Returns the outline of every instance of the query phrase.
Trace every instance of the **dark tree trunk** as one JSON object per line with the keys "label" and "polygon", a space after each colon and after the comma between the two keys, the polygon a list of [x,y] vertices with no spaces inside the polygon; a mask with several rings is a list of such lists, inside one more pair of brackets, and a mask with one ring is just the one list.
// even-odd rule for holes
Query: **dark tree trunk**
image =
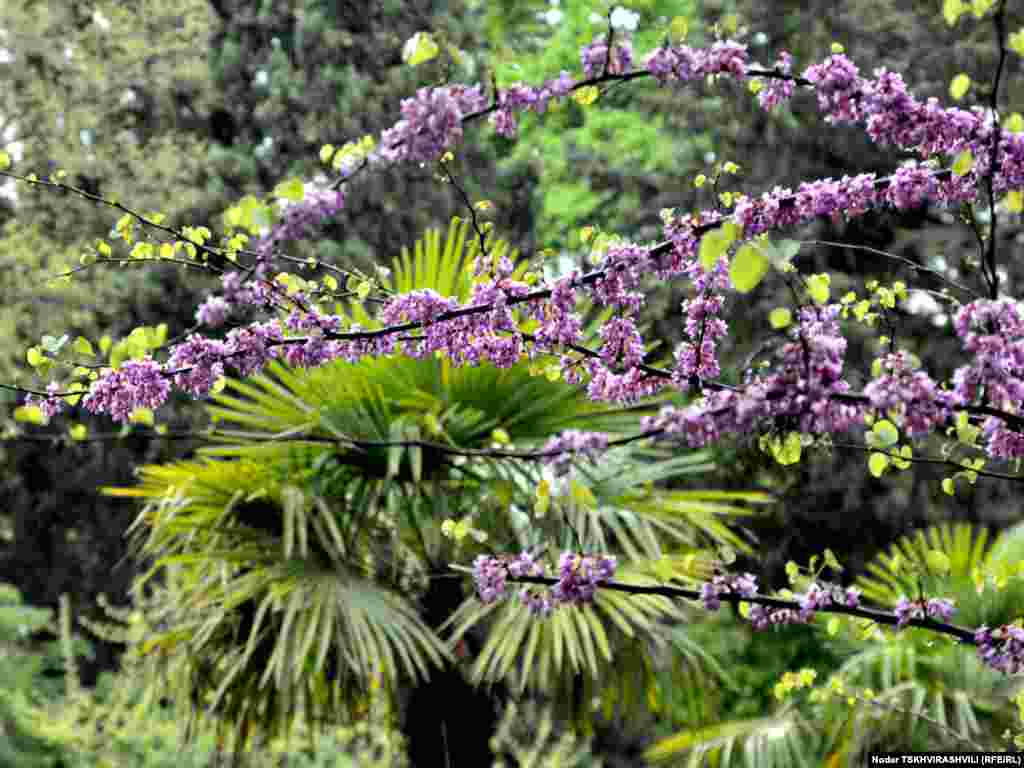
{"label": "dark tree trunk", "polygon": [[[408,754],[413,768],[485,768],[493,764],[495,757],[489,742],[496,729],[499,717],[498,702],[499,692],[473,687],[465,678],[457,663],[431,670],[430,680],[416,686],[411,692],[405,706],[403,730],[408,742]],[[463,599],[461,580],[450,578],[450,574],[434,574],[423,602],[423,617],[433,629],[439,628],[455,611]]]}

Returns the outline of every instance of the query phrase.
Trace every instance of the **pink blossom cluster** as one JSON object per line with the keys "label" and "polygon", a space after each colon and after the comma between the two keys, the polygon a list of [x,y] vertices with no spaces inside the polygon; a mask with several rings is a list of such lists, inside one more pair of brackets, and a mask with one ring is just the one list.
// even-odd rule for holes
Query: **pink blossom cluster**
{"label": "pink blossom cluster", "polygon": [[402,120],[382,133],[379,155],[388,162],[406,161],[424,163],[434,161],[461,139],[463,119],[466,115],[482,110],[487,104],[487,97],[480,85],[470,87],[455,85],[435,88],[420,88],[414,98],[404,99],[401,103]]}
{"label": "pink blossom cluster", "polygon": [[903,596],[898,601],[894,611],[898,621],[896,627],[902,629],[913,619],[922,619],[926,616],[939,621],[948,621],[955,611],[955,605],[951,600],[943,598],[935,598],[911,600]]}
{"label": "pink blossom cluster", "polygon": [[[970,364],[958,368],[953,375],[954,390],[961,403],[967,403],[983,397],[989,403],[1011,414],[1020,414],[1024,397],[1024,322],[1019,303],[1005,299],[997,301],[979,300],[960,308],[955,317],[954,326],[963,344],[964,350],[972,355]],[[988,453],[995,458],[1010,459],[1024,456],[1024,435],[1008,428],[1002,419],[990,417],[983,424],[983,433],[988,442]]]}
{"label": "pink blossom cluster", "polygon": [[551,467],[557,477],[566,474],[570,469],[574,456],[580,456],[594,461],[607,449],[608,435],[604,433],[575,430],[566,430],[557,436],[549,439],[541,449],[542,453],[558,451],[555,455],[545,457],[542,462]]}
{"label": "pink blossom cluster", "polygon": [[46,396],[29,393],[25,399],[25,405],[39,407],[45,418],[49,419],[63,411],[67,402],[58,395],[62,389],[61,385],[58,382],[54,381],[48,384],[46,390],[49,395]]}
{"label": "pink blossom cluster", "polygon": [[539,113],[544,113],[552,99],[558,99],[566,97],[574,87],[575,82],[567,71],[562,71],[559,77],[546,82],[540,88],[517,83],[499,92],[497,98],[497,108],[490,119],[497,133],[508,138],[515,138],[518,128],[514,112],[526,109]]}
{"label": "pink blossom cluster", "polygon": [[164,374],[162,366],[147,356],[144,360],[130,360],[125,362],[120,369],[112,371],[95,382],[90,392],[83,398],[83,406],[92,413],[109,413],[114,421],[127,422],[133,410],[143,407],[153,409],[160,407],[170,394],[170,383]]}
{"label": "pink blossom cluster", "polygon": [[954,392],[940,389],[931,377],[924,371],[911,369],[909,357],[904,351],[883,355],[880,361],[882,374],[875,378],[864,387],[863,393],[878,412],[894,416],[902,425],[905,432],[912,437],[929,433],[938,426],[948,420],[955,406],[964,404],[964,400]]}
{"label": "pink blossom cluster", "polygon": [[974,637],[977,646],[979,658],[989,667],[1009,675],[1024,671],[1024,628],[1010,623],[993,629],[983,626],[976,631]]}
{"label": "pink blossom cluster", "polygon": [[734,575],[718,574],[713,577],[711,581],[702,584],[700,592],[702,604],[708,611],[717,611],[721,605],[721,594],[736,594],[746,597],[752,597],[757,594],[756,576],[748,573]]}
{"label": "pink blossom cluster", "polygon": [[565,551],[560,557],[558,570],[559,582],[552,587],[551,596],[556,603],[568,603],[580,605],[592,602],[598,586],[612,578],[617,566],[617,559],[613,556],[584,556]]}
{"label": "pink blossom cluster", "polygon": [[[795,90],[795,84],[791,79],[769,78],[767,82],[757,95],[759,105],[764,109],[769,111],[791,98]],[[786,51],[781,51],[775,64],[774,70],[788,76],[791,72],[793,60],[791,54]]]}
{"label": "pink blossom cluster", "polygon": [[675,82],[685,82],[711,75],[728,73],[739,78],[745,78],[749,56],[746,46],[731,40],[715,42],[709,49],[695,49],[685,45],[665,46],[654,51],[646,59],[646,68],[660,84]]}
{"label": "pink blossom cluster", "polygon": [[607,37],[602,35],[594,38],[592,42],[581,49],[581,63],[584,74],[589,78],[605,74],[623,74],[631,68],[633,61],[633,54],[631,42],[627,39],[614,39],[609,53]]}
{"label": "pink blossom cluster", "polygon": [[770,627],[791,624],[808,624],[812,622],[817,612],[834,604],[852,608],[859,606],[860,590],[855,587],[850,587],[844,590],[836,585],[823,586],[817,583],[812,583],[805,594],[798,597],[799,609],[775,608],[756,604],[751,606],[748,619],[756,630],[764,630]]}
{"label": "pink blossom cluster", "polygon": [[[584,556],[565,551],[559,558],[558,581],[548,590],[540,590],[527,587],[519,592],[520,601],[536,615],[548,615],[554,607],[563,604],[583,605],[592,601],[598,587],[613,577],[617,564],[616,557],[603,555]],[[474,561],[473,576],[477,593],[481,601],[488,604],[506,597],[508,577],[545,576],[544,566],[528,552],[524,551],[515,557],[479,555]]]}

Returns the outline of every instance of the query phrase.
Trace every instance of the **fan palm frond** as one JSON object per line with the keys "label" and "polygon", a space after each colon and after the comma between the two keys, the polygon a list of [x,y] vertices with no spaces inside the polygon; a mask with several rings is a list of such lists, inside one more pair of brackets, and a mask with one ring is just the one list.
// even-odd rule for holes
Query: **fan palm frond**
{"label": "fan palm frond", "polygon": [[777,766],[815,766],[821,764],[820,740],[815,732],[800,717],[796,710],[790,709],[769,717],[744,720],[735,720],[683,731],[658,742],[645,752],[645,756],[653,765],[669,761],[674,765],[698,766],[715,765],[723,768],[740,765],[755,768],[773,768]]}

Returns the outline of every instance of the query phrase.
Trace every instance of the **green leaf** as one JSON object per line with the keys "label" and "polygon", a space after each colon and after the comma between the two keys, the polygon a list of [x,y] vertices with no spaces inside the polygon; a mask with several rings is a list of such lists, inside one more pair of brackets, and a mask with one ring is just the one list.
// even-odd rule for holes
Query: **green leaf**
{"label": "green leaf", "polygon": [[21,406],[14,409],[14,417],[16,421],[42,425],[46,424],[46,418],[39,406],[31,405],[33,406]]}
{"label": "green leaf", "polygon": [[869,461],[869,470],[872,475],[877,478],[880,478],[889,464],[889,457],[882,453],[875,452],[871,454]]}
{"label": "green leaf", "polygon": [[301,201],[304,197],[304,186],[302,180],[298,178],[292,178],[280,183],[276,185],[273,191],[274,196],[292,201]]}
{"label": "green leaf", "polygon": [[130,421],[133,423],[140,423],[148,426],[152,426],[154,422],[154,415],[152,409],[142,407],[138,407],[133,410],[130,415]]}
{"label": "green leaf", "polygon": [[66,334],[59,338],[49,335],[45,335],[42,337],[41,344],[44,349],[54,355],[58,354],[63,346],[67,343],[70,337]]}
{"label": "green leaf", "polygon": [[925,562],[930,570],[938,574],[943,575],[949,572],[951,567],[951,560],[945,553],[937,549],[930,549],[925,556]]}
{"label": "green leaf", "polygon": [[871,447],[878,448],[888,448],[896,444],[899,439],[899,434],[897,429],[894,424],[890,421],[882,419],[876,422],[873,427],[871,432],[867,436],[867,441]]}
{"label": "green leaf", "polygon": [[404,45],[402,56],[404,61],[412,67],[431,60],[437,56],[440,49],[429,33],[425,32],[419,32],[412,36]]}
{"label": "green leaf", "polygon": [[783,441],[776,441],[773,445],[773,454],[777,462],[782,465],[789,465],[797,463],[800,461],[802,450],[802,444],[800,432],[789,432]]}
{"label": "green leaf", "polygon": [[684,41],[688,33],[688,18],[681,16],[677,16],[672,19],[669,28],[669,37],[672,42],[678,44]]}
{"label": "green leaf", "polygon": [[740,234],[740,228],[732,222],[726,222],[723,226],[705,234],[701,241],[699,252],[699,261],[706,271],[711,271]]}
{"label": "green leaf", "polygon": [[789,263],[799,252],[802,245],[801,241],[789,239],[784,239],[779,241],[774,241],[772,244],[774,250],[773,265],[779,267]]}
{"label": "green leaf", "polygon": [[824,552],[824,564],[836,573],[840,573],[844,570],[831,548],[826,548]]}
{"label": "green leaf", "polygon": [[962,99],[969,89],[971,85],[971,78],[962,72],[954,77],[949,86],[949,92],[952,98],[958,101]]}
{"label": "green leaf", "polygon": [[838,617],[834,616],[828,620],[826,628],[828,635],[833,637],[837,635],[840,627],[840,621]]}
{"label": "green leaf", "polygon": [[573,95],[573,99],[582,106],[588,106],[596,101],[599,95],[599,89],[595,86],[586,86],[575,91]]}
{"label": "green leaf", "polygon": [[1011,33],[1008,37],[1008,47],[1020,56],[1024,57],[1024,28],[1014,33]]}
{"label": "green leaf", "polygon": [[958,177],[966,175],[973,168],[974,160],[972,152],[968,149],[960,153],[954,162],[952,169],[953,173]]}
{"label": "green leaf", "polygon": [[91,344],[87,338],[80,336],[78,336],[73,344],[74,351],[79,353],[79,354],[92,356],[95,354]]}
{"label": "green leaf", "polygon": [[807,278],[807,291],[814,303],[820,306],[825,304],[829,301],[830,291],[829,287],[831,280],[829,274],[814,274]]}
{"label": "green leaf", "polygon": [[944,0],[943,5],[943,16],[946,22],[950,26],[954,26],[957,22],[961,14],[967,10],[962,1],[963,0]]}
{"label": "green leaf", "polygon": [[768,259],[761,249],[752,243],[747,243],[740,248],[730,266],[730,277],[736,290],[741,293],[747,293],[757,286],[767,272],[769,265]]}
{"label": "green leaf", "polygon": [[769,315],[769,321],[772,328],[778,330],[788,327],[792,322],[792,312],[787,308],[783,307],[779,307],[772,310]]}

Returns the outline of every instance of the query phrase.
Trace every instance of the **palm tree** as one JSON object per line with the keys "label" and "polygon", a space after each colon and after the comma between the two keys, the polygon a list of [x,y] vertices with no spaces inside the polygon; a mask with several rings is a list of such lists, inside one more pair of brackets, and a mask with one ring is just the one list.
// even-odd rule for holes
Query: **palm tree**
{"label": "palm tree", "polygon": [[[864,755],[872,749],[890,751],[1005,749],[1000,735],[1014,723],[1012,700],[1021,690],[1020,682],[983,666],[975,649],[922,630],[886,631],[857,621],[831,639],[822,632],[819,642],[828,643],[834,654],[845,659],[808,694],[783,700],[769,716],[746,719],[727,719],[710,712],[706,719],[655,744],[646,754],[653,763],[736,765],[774,766],[803,765],[851,766],[863,764]],[[966,626],[998,626],[1020,618],[1024,597],[1024,581],[1016,576],[1024,548],[1024,524],[1004,531],[992,544],[986,530],[966,524],[944,524],[903,537],[867,565],[867,573],[856,579],[865,599],[891,610],[902,595],[914,600],[920,594],[950,596],[957,606],[956,623]]]}
{"label": "palm tree", "polygon": [[[544,519],[532,512],[544,474],[536,464],[457,453],[504,443],[517,449],[533,448],[569,426],[626,435],[638,431],[637,412],[657,405],[609,411],[587,400],[579,389],[539,374],[532,364],[454,368],[445,359],[389,357],[294,370],[276,363],[249,381],[232,381],[208,411],[219,426],[214,438],[225,444],[201,449],[199,460],[141,468],[141,485],[106,492],[148,500],[138,524],[140,553],[156,559],[147,579],[163,567],[175,569],[160,632],[148,641],[151,648],[188,650],[170,655],[169,669],[181,690],[209,705],[239,739],[256,723],[276,734],[287,733],[297,711],[316,722],[358,715],[370,698],[382,695],[398,710],[400,682],[413,686],[404,706],[411,756],[448,754],[451,765],[485,765],[497,712],[473,685],[485,682],[560,696],[581,722],[589,715],[592,696],[601,691],[607,712],[646,709],[657,647],[673,649],[668,670],[689,678],[714,676],[714,664],[667,630],[687,613],[668,599],[600,593],[593,610],[564,610],[545,622],[530,621],[518,603],[482,607],[449,562],[469,562],[477,553],[537,548],[554,540],[560,548],[618,553],[622,578],[651,581],[683,577],[694,555],[720,544],[745,552],[748,548],[719,518],[752,512],[736,502],[767,503],[767,494],[665,490],[654,486],[666,478],[705,472],[712,466],[703,452],[674,457],[632,444],[612,450],[597,468],[584,467]],[[467,238],[467,225],[453,220],[445,240],[434,230],[397,261],[383,288],[401,292],[424,287],[465,302],[473,289],[469,265],[481,252],[480,240]],[[380,325],[357,303],[350,318],[366,329]],[[491,239],[483,247],[492,258],[517,255]]]}

